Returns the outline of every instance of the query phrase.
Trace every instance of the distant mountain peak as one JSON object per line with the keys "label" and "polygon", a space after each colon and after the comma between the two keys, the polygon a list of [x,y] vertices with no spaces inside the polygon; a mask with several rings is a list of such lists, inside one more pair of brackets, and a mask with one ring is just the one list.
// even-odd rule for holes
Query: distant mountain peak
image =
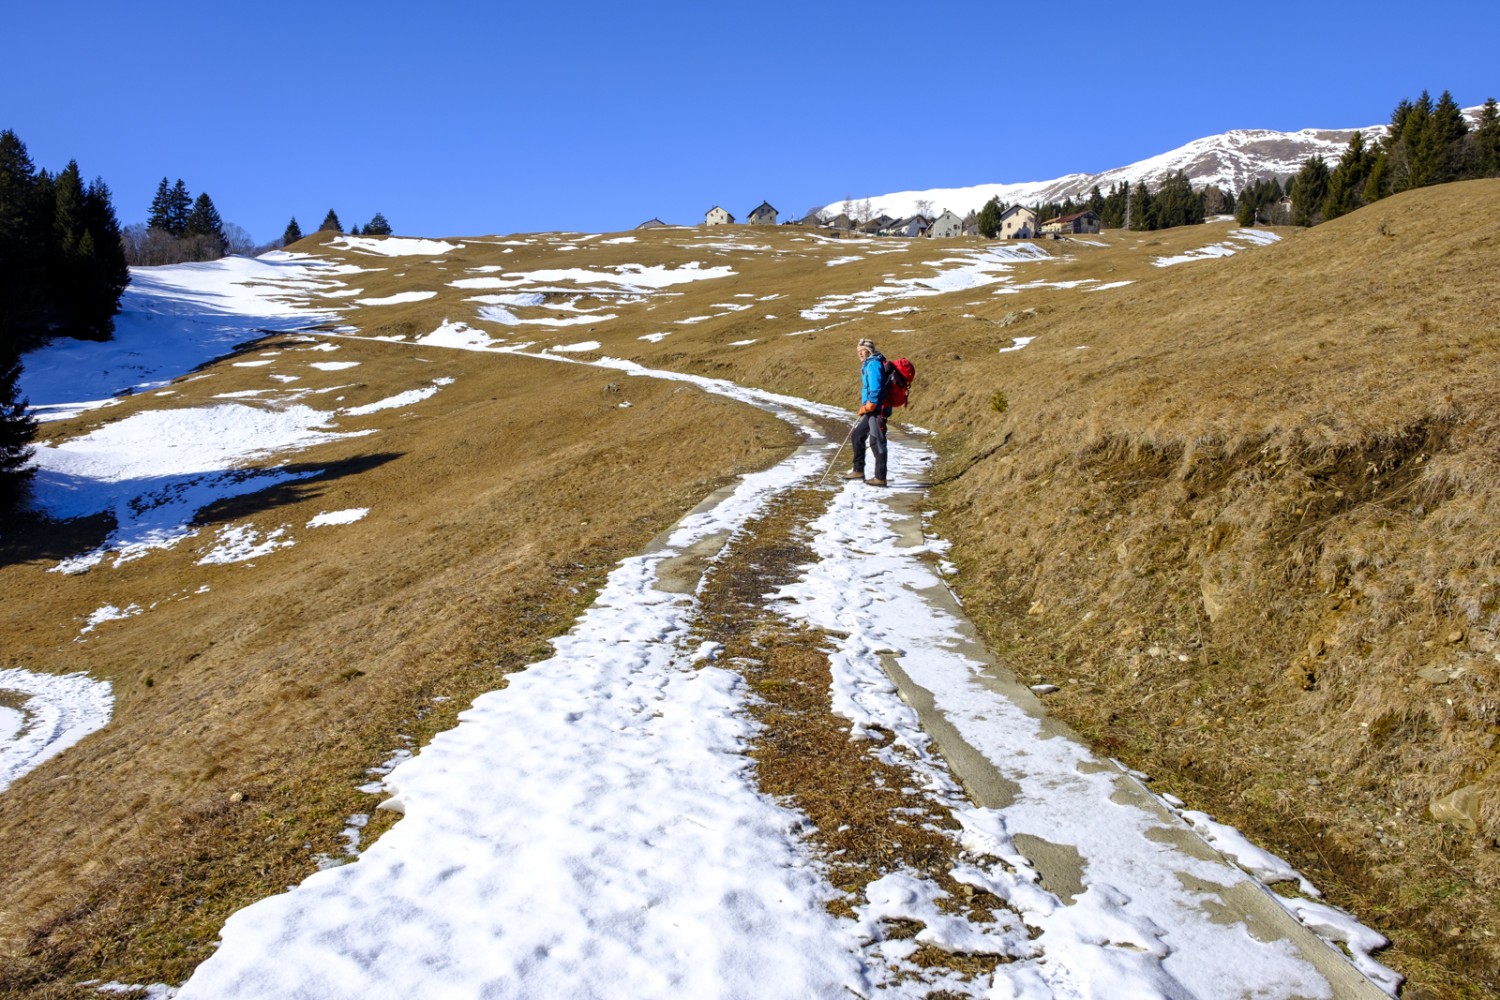
{"label": "distant mountain peak", "polygon": [[[853,200],[861,204],[868,199],[872,213],[903,217],[917,213],[919,203],[930,202],[932,211],[950,210],[960,215],[978,210],[993,196],[1008,204],[1034,204],[1086,197],[1096,184],[1103,193],[1122,180],[1132,185],[1143,182],[1154,191],[1169,175],[1181,169],[1197,189],[1213,184],[1234,195],[1256,180],[1273,176],[1281,179],[1295,174],[1307,158],[1320,153],[1331,165],[1337,161],[1357,130],[1371,143],[1385,135],[1388,125],[1338,129],[1309,128],[1289,133],[1266,129],[1238,129],[1197,139],[1165,153],[1096,174],[1076,173],[1045,181],[982,184],[969,187],[905,191]],[[848,200],[828,204],[825,210],[833,215],[848,210]],[[1472,123],[1477,122],[1481,109],[1477,107],[1465,111]]]}

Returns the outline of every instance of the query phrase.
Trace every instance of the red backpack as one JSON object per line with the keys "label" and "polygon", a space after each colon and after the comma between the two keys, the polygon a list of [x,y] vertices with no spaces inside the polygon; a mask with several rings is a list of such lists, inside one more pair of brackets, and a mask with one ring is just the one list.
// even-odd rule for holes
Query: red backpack
{"label": "red backpack", "polygon": [[882,358],[882,376],[884,387],[881,396],[884,405],[894,408],[908,405],[908,392],[915,378],[915,365],[905,357],[899,358],[893,362]]}

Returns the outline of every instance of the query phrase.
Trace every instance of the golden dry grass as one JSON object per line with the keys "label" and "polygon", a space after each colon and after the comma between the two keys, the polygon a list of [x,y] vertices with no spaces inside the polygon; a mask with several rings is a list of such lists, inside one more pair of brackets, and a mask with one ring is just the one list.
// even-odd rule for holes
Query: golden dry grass
{"label": "golden dry grass", "polygon": [[[378,257],[330,249],[323,233],[298,246],[373,268],[345,279],[366,298],[433,289],[427,302],[361,307],[330,299],[363,334],[419,336],[452,318],[502,337],[558,344],[598,339],[605,354],[851,405],[854,339],[867,335],[920,369],[908,420],[936,431],[939,527],[955,544],[959,591],[988,642],[1025,676],[1061,685],[1051,707],[1104,749],[1294,860],[1339,903],[1396,940],[1385,960],[1411,976],[1410,997],[1495,996],[1500,788],[1495,566],[1500,540],[1493,377],[1500,334],[1500,182],[1475,182],[1410,193],[1265,248],[1161,270],[1150,262],[1224,239],[1231,225],[1043,243],[1053,259],[1016,266],[1013,282],[1133,281],[1123,288],[974,289],[807,320],[818,300],[924,274],[967,241],[824,243],[785,229],[646,231],[627,244],[552,235],[470,239],[441,257]],[[0,930],[7,987],[19,993],[89,977],[179,981],[207,951],[225,914],[311,871],[313,851],[333,851],[345,816],[370,806],[353,788],[408,735],[418,744],[569,624],[605,571],[730,474],[775,460],[792,441],[775,421],[684,386],[524,359],[346,339],[341,356],[360,359],[349,402],[371,401],[446,374],[457,381],[401,418],[368,418],[381,433],[297,455],[328,475],[204,512],[205,523],[301,524],[319,510],[371,505],[372,516],[246,566],[195,567],[191,547],[75,578],[44,571],[106,529],[98,519],[7,536],[0,574],[0,660],[41,670],[83,669],[114,682],[118,703],[111,726],[19,782],[0,799],[0,838],[18,845]],[[736,272],[622,303],[613,295],[580,302],[618,317],[552,330],[480,321],[472,295],[446,283],[501,264],[509,270],[695,263]],[[1428,818],[1429,799],[1471,782],[1487,789],[1476,835]],[[181,384],[176,406],[263,383],[264,375],[218,364],[207,381]],[[161,601],[151,613],[74,644],[83,617],[102,603]],[[161,401],[141,398],[48,430],[53,438]],[[874,248],[895,251],[829,267],[828,261]]]}

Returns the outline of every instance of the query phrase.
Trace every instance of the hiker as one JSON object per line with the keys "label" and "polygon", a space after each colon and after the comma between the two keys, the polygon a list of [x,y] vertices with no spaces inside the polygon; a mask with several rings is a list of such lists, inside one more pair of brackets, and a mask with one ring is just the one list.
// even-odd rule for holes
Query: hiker
{"label": "hiker", "polygon": [[[884,359],[871,339],[863,338],[858,341],[856,350],[861,369],[861,404],[858,411],[859,419],[852,431],[853,467],[845,479],[863,479],[868,485],[886,487],[887,461],[887,421],[891,413],[891,408],[885,399]],[[864,473],[866,440],[875,459],[874,477],[866,479]]]}

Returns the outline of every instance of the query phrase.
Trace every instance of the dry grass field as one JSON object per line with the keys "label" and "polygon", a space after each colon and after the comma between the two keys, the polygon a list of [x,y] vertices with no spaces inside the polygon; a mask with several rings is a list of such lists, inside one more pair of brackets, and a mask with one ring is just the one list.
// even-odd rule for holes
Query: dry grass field
{"label": "dry grass field", "polygon": [[[609,569],[729,477],[784,456],[794,437],[772,417],[680,385],[489,351],[460,351],[416,343],[446,321],[464,322],[509,346],[599,345],[559,357],[618,357],[852,406],[858,336],[917,362],[919,381],[904,419],[936,432],[935,523],[954,544],[955,588],[988,643],[1026,680],[1058,685],[1048,707],[1108,753],[1291,860],[1336,902],[1394,940],[1381,959],[1410,977],[1406,997],[1500,997],[1500,767],[1500,573],[1500,416],[1500,181],[1416,191],[1264,246],[1232,236],[1233,224],[1040,243],[1044,258],[1003,263],[983,241],[829,241],[794,227],[654,230],[623,237],[477,237],[439,255],[380,257],[316,234],[294,248],[372,269],[342,277],[353,294],[321,301],[342,317],[314,332],[361,362],[357,378],[327,373],[358,404],[443,376],[455,381],[419,407],[367,419],[379,431],[296,454],[322,475],[203,510],[200,523],[302,524],[320,510],[370,506],[369,518],[247,564],[198,566],[192,545],[72,577],[46,570],[102,537],[103,520],[9,528],[0,544],[0,663],[38,670],[84,670],[115,685],[112,724],[0,794],[0,841],[12,846],[0,923],[0,993],[71,997],[85,978],[179,982],[208,953],[227,914],[312,872],[315,853],[337,854],[346,816],[371,807],[367,770],[449,725],[471,698],[547,651]],[[178,386],[174,407],[265,384],[265,373],[223,361]],[[632,291],[569,271],[632,268],[725,268],[713,277]],[[46,427],[53,441],[163,401],[138,395],[114,409]],[[156,606],[78,643],[82,619],[104,603]],[[1163,268],[1152,262],[1226,241],[1237,253]],[[1478,805],[1434,820],[1430,804],[1467,787]],[[538,293],[497,319],[476,296]],[[290,355],[305,343],[276,335],[249,349]],[[412,291],[435,292],[425,300],[355,305]]]}

